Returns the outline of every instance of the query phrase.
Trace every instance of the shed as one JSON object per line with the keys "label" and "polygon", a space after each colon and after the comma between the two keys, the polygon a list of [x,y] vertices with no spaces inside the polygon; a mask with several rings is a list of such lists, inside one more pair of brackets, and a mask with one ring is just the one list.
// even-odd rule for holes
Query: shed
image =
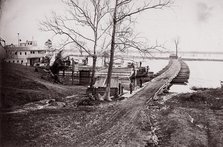
{"label": "shed", "polygon": [[[111,91],[110,95],[115,97],[119,97],[118,96],[123,94],[123,88],[120,81],[118,77],[112,77],[111,80]],[[95,91],[96,96],[98,96],[98,94],[103,95],[105,93],[106,89],[106,77],[100,76],[98,77],[97,77],[94,85]]]}
{"label": "shed", "polygon": [[90,84],[91,76],[91,71],[89,70],[79,70],[79,84],[82,85],[86,85]]}

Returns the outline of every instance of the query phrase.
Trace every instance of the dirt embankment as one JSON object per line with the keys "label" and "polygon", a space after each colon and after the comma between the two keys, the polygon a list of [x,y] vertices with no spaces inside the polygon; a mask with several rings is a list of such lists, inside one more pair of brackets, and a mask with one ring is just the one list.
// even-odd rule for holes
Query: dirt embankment
{"label": "dirt embankment", "polygon": [[158,134],[160,146],[172,146],[201,147],[205,146],[210,147],[218,147],[223,146],[223,89],[208,89],[210,90],[200,91],[193,93],[182,94],[175,96],[167,101],[160,107],[161,109],[155,113],[158,117],[158,125],[159,130]]}
{"label": "dirt embankment", "polygon": [[[75,121],[72,121],[72,118],[77,116],[82,118],[87,110],[82,112],[78,112],[73,115],[71,114],[77,110],[73,109],[78,102],[84,99],[87,99],[85,94],[86,90],[86,87],[80,86],[70,86],[60,85],[41,79],[41,73],[35,72],[33,67],[28,67],[16,64],[3,63],[0,68],[1,94],[1,102],[3,106],[0,112],[0,146],[23,146],[30,142],[33,146],[34,143],[36,146],[47,145],[48,141],[53,142],[51,141],[59,138],[49,138],[49,136],[54,134],[60,132],[60,130],[54,130],[54,127],[62,128],[66,129],[71,122],[75,125]],[[44,142],[38,143],[37,137],[44,138]],[[48,105],[50,107],[43,108]]]}
{"label": "dirt embankment", "polygon": [[38,72],[35,72],[33,67],[28,67],[17,64],[3,63],[0,69],[2,81],[1,84],[1,101],[4,107],[6,108],[10,108],[25,104],[29,102],[37,101],[45,99],[59,99],[66,96],[76,94],[85,92],[86,88],[81,86],[68,86],[60,85],[44,80],[41,78],[42,74]]}
{"label": "dirt embankment", "polygon": [[[120,102],[103,103],[103,104],[95,106],[78,106],[72,105],[57,109],[44,109],[25,113],[7,114],[2,115],[2,124],[5,124],[2,128],[2,143],[6,146],[72,146],[90,144],[96,146],[100,143],[103,145],[113,146],[114,145],[119,146],[119,140],[124,141],[124,146],[155,146],[154,143],[148,142],[153,134],[153,132],[157,137],[158,146],[165,147],[179,146],[192,147],[219,147],[223,146],[222,138],[223,134],[223,89],[213,89],[197,92],[177,95],[164,102],[163,98],[169,97],[167,95],[163,96],[162,95],[158,101],[152,101],[144,108],[139,105],[141,98],[137,98],[132,102],[139,107],[131,107],[134,109],[128,109],[127,104],[131,104],[128,100]],[[78,94],[71,97],[64,98],[63,101],[78,104],[73,100],[81,98]],[[146,94],[145,98],[150,94]]]}

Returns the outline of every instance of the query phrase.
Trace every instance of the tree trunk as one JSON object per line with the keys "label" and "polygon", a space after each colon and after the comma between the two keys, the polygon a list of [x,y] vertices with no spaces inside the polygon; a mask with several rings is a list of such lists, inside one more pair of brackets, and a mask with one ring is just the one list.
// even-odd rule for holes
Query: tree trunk
{"label": "tree trunk", "polygon": [[94,81],[95,77],[96,65],[97,57],[96,53],[97,43],[97,39],[98,33],[97,35],[97,31],[98,30],[94,31],[94,36],[95,40],[94,41],[94,49],[93,60],[92,75],[91,79],[90,88],[93,88]]}
{"label": "tree trunk", "polygon": [[93,61],[92,74],[90,84],[90,88],[93,88],[94,80],[95,76],[95,72],[96,66],[97,56],[94,55],[93,57]]}
{"label": "tree trunk", "polygon": [[110,60],[108,70],[108,72],[106,82],[106,91],[104,97],[106,100],[111,101],[110,94],[111,83],[112,71],[114,59],[115,46],[115,42],[116,28],[117,23],[116,18],[117,8],[118,0],[116,0],[115,9],[114,8],[113,24],[113,28],[111,42],[110,58]]}

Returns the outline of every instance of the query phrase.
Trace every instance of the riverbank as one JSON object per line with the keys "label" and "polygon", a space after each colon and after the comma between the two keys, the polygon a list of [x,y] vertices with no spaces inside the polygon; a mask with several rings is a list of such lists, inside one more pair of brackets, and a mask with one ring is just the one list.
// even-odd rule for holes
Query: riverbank
{"label": "riverbank", "polygon": [[[146,115],[150,118],[148,122],[144,120],[143,130],[148,132],[145,134],[150,134],[150,127],[154,128],[153,130],[158,139],[158,146],[164,147],[173,146],[222,146],[223,144],[222,138],[223,134],[223,89],[208,89],[203,91],[198,91],[193,93],[161,95],[157,101],[150,101]],[[75,144],[75,136],[78,137],[78,132],[80,132],[91,125],[96,125],[98,121],[103,120],[112,119],[105,117],[101,117],[105,114],[110,114],[117,106],[121,102],[113,102],[107,105],[107,103],[95,106],[77,106],[75,99],[81,98],[81,95],[76,95],[73,97],[68,97],[63,99],[64,102],[68,102],[73,105],[66,105],[65,107],[47,108],[19,113],[1,114],[2,121],[1,138],[4,146],[70,146]],[[146,146],[152,146],[149,141]]]}
{"label": "riverbank", "polygon": [[76,94],[77,95],[85,95],[86,88],[87,87],[75,85],[77,86],[69,86],[58,84],[42,79],[42,73],[36,72],[34,72],[34,67],[23,66],[19,64],[5,63],[3,63],[0,69],[2,83],[1,84],[1,102],[3,106],[4,109],[13,109],[16,107],[18,107],[28,103],[47,99],[54,99],[58,101],[59,101],[64,97]]}
{"label": "riverbank", "polygon": [[[159,139],[159,146],[167,147],[168,146],[219,146],[223,146],[223,89],[217,88],[219,89],[212,89],[198,90],[197,92],[180,94],[171,96],[172,95],[161,96],[159,100],[155,102],[151,108],[155,117],[157,131],[156,133]],[[155,105],[160,109],[152,109]]]}

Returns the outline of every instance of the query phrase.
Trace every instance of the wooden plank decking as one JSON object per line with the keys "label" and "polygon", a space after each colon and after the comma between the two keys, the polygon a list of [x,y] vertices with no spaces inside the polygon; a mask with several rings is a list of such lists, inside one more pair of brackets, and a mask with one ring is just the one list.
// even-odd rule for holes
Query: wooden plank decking
{"label": "wooden plank decking", "polygon": [[190,71],[188,66],[184,61],[180,60],[179,59],[181,66],[181,67],[180,71],[176,77],[176,79],[175,77],[171,83],[174,84],[186,84],[188,81],[190,75]]}

